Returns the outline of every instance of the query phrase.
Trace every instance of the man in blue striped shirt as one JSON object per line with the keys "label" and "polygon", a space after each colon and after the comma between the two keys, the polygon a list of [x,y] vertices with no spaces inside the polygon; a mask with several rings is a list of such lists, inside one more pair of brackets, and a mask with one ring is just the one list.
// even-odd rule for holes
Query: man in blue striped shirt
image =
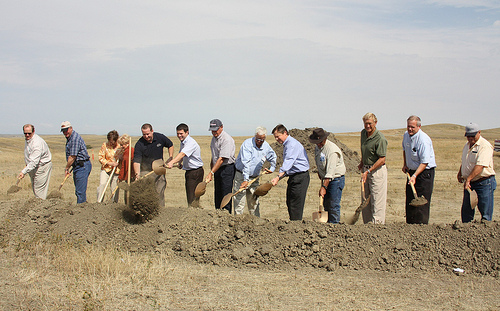
{"label": "man in blue striped shirt", "polygon": [[294,138],[288,135],[288,131],[284,125],[280,124],[274,128],[272,132],[277,142],[284,146],[283,153],[283,163],[280,169],[278,176],[271,181],[273,185],[277,185],[280,179],[286,175],[289,177],[286,195],[286,202],[288,209],[290,220],[302,220],[306,195],[310,180],[309,169],[309,160],[305,148]]}
{"label": "man in blue striped shirt", "polygon": [[75,193],[77,197],[77,203],[86,203],[86,193],[88,180],[92,167],[85,143],[81,136],[77,132],[73,130],[71,123],[68,120],[61,123],[61,131],[67,140],[66,145],[66,157],[67,163],[65,169],[65,173],[66,175],[70,174],[70,168],[73,167],[73,177],[75,188]]}
{"label": "man in blue striped shirt", "polygon": [[241,192],[234,196],[234,206],[235,214],[243,214],[244,207],[246,202],[250,214],[260,217],[259,204],[258,197],[253,195],[259,184],[258,179],[249,186],[249,181],[259,176],[261,170],[266,160],[270,163],[270,169],[264,169],[266,173],[272,173],[276,166],[276,154],[269,144],[265,141],[267,132],[266,128],[262,127],[256,127],[255,136],[244,141],[241,147],[235,163],[236,172],[235,172],[233,192],[246,188],[246,190]]}

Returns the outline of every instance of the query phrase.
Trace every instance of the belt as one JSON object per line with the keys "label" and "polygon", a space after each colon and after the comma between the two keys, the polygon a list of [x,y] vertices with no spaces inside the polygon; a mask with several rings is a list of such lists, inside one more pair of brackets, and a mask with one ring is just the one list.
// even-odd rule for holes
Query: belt
{"label": "belt", "polygon": [[292,177],[300,174],[308,173],[308,171],[302,171],[304,172],[299,172],[289,175],[287,174],[288,177]]}
{"label": "belt", "polygon": [[483,181],[488,179],[496,175],[491,175],[489,176],[480,178],[480,179],[473,181],[470,183],[475,183]]}
{"label": "belt", "polygon": [[[366,169],[369,169],[374,166],[372,165],[364,165],[362,166]],[[384,164],[381,166],[379,167],[385,166],[385,164]]]}
{"label": "belt", "polygon": [[240,170],[236,169],[237,172],[242,173],[244,173]]}

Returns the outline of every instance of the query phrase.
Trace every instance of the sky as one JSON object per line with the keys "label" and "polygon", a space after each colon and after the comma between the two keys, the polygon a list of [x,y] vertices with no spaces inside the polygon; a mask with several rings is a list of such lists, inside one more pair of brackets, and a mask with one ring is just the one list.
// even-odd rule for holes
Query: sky
{"label": "sky", "polygon": [[307,0],[252,0],[174,1],[166,0],[120,1],[68,0],[0,0],[0,134],[22,134],[22,124],[33,123],[38,134],[57,134],[62,121],[69,120],[80,134],[105,134],[114,128],[121,134],[139,135],[142,123],[151,123],[155,131],[172,136],[178,123],[188,123],[191,135],[209,135],[209,120],[219,118],[228,133],[235,136],[251,136],[257,126],[266,126],[268,131],[281,122],[288,128],[322,127],[334,133],[359,131],[363,128],[362,115],[371,111],[378,117],[378,129],[404,128],[409,115],[420,115],[423,124],[450,123],[463,125],[474,121],[483,129],[500,127],[500,1],[496,0]]}

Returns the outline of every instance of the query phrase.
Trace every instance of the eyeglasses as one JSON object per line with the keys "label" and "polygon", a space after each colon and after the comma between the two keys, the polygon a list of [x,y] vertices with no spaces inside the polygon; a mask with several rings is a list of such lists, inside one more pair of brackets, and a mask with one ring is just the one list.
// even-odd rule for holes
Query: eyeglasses
{"label": "eyeglasses", "polygon": [[24,135],[30,135],[34,133],[30,132],[31,133],[24,132]]}
{"label": "eyeglasses", "polygon": [[255,140],[258,142],[264,142],[265,140],[266,139],[262,139],[256,138]]}

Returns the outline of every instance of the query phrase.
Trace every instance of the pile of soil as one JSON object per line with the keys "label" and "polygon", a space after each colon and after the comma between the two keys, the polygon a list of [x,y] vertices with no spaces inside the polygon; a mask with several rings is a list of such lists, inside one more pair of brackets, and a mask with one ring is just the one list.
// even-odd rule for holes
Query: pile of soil
{"label": "pile of soil", "polygon": [[151,176],[146,178],[140,179],[130,184],[130,208],[136,212],[137,221],[145,221],[149,220],[158,215],[159,211],[159,206],[160,198],[156,190],[155,185],[155,179]]}
{"label": "pile of soil", "polygon": [[32,199],[28,201],[8,201],[0,203],[0,210],[5,212],[0,228],[0,247],[15,247],[21,243],[28,243],[43,237],[58,236],[73,243],[94,244],[106,247],[113,247],[132,252],[160,252],[206,264],[235,267],[245,266],[260,269],[283,270],[310,267],[331,271],[338,269],[408,272],[422,271],[430,273],[443,272],[452,273],[454,268],[464,269],[466,273],[500,277],[500,224],[496,222],[438,225],[409,225],[402,223],[383,225],[363,225],[351,226],[343,224],[335,225],[305,221],[290,221],[263,219],[249,215],[232,216],[225,211],[185,208],[162,208],[154,219],[144,223],[133,223],[127,215],[127,207],[119,204],[86,204],[74,205],[55,199],[47,200]]}
{"label": "pile of soil", "polygon": [[[299,141],[303,145],[306,150],[309,159],[310,169],[311,172],[317,173],[317,168],[315,160],[315,144],[310,143],[309,138],[315,128],[307,128],[303,130],[297,129],[292,129],[288,131],[288,134]],[[357,152],[352,150],[335,137],[334,133],[329,133],[328,139],[334,143],[342,150],[344,158],[344,163],[346,167],[346,173],[350,174],[359,173],[358,166],[360,162],[360,158]],[[277,154],[277,168],[281,167],[283,160],[283,146],[276,142],[275,142],[270,145]]]}

